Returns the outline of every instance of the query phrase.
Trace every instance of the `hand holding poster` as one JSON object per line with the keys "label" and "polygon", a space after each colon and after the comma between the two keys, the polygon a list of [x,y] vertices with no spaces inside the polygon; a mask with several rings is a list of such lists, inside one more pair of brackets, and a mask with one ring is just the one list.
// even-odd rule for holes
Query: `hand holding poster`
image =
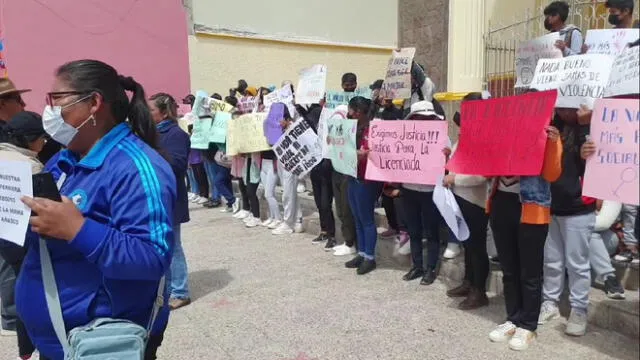
{"label": "hand holding poster", "polygon": [[545,91],[495,99],[463,102],[461,109],[461,126],[459,144],[447,167],[450,171],[460,174],[488,176],[535,176],[541,173],[547,139],[545,129],[549,124],[553,114],[557,95],[557,91]]}
{"label": "hand holding poster", "polygon": [[640,30],[636,28],[632,29],[593,29],[587,30],[585,44],[588,48],[587,54],[601,54],[617,56],[619,54],[631,43],[640,38]]}
{"label": "hand holding poster", "polygon": [[640,94],[640,48],[638,47],[624,49],[614,61],[607,88],[605,90],[604,97],[611,97],[619,95],[636,94]]}
{"label": "hand holding poster", "polygon": [[284,167],[288,171],[299,177],[306,175],[312,169],[322,161],[322,155],[317,136],[313,130],[305,120],[301,118],[289,127],[285,133],[274,146],[273,149],[279,161]]}
{"label": "hand holding poster", "polygon": [[318,140],[322,150],[323,158],[328,159],[330,158],[329,153],[329,147],[327,139],[328,133],[328,120],[332,118],[341,119],[346,119],[347,117],[348,109],[346,105],[339,105],[335,110],[331,110],[326,107],[322,109],[319,120],[317,134],[318,132]]}
{"label": "hand holding poster", "polygon": [[215,113],[213,122],[209,132],[209,141],[214,143],[223,144],[226,142],[228,122],[231,121],[232,117],[231,113],[220,111]]}
{"label": "hand holding poster", "polygon": [[596,153],[587,160],[584,181],[583,195],[603,200],[610,200],[627,204],[640,205],[640,151],[640,113],[638,99],[600,99],[596,101],[591,122],[591,139],[596,145]]}
{"label": "hand holding poster", "polygon": [[568,108],[579,108],[583,103],[592,109],[595,99],[603,97],[609,78],[614,59],[608,55],[597,54],[593,55],[584,55],[572,56],[559,59],[541,59],[538,63],[533,80],[530,85],[532,89],[545,90],[558,89],[557,107]]}
{"label": "hand holding poster", "polygon": [[445,157],[442,152],[448,142],[448,125],[446,121],[386,121],[376,120],[370,123],[369,140],[370,151],[365,178],[369,180],[384,181],[389,182],[433,185],[444,175]]}
{"label": "hand holding poster", "polygon": [[327,143],[328,147],[329,157],[332,162],[333,168],[338,172],[353,177],[357,177],[357,154],[356,139],[357,121],[352,119],[342,119],[333,117],[327,120],[328,128]]}
{"label": "hand holding poster", "polygon": [[267,139],[267,142],[271,145],[275,144],[280,138],[283,134],[282,125],[281,127],[280,121],[283,120],[284,114],[285,105],[281,103],[277,103],[272,105],[264,123],[264,132]]}
{"label": "hand holding poster", "polygon": [[0,161],[0,239],[2,239],[16,244],[22,246],[24,243],[31,210],[20,200],[22,196],[33,197],[32,170],[29,162],[7,161]]}
{"label": "hand holding poster", "polygon": [[263,124],[266,117],[266,113],[253,113],[243,115],[228,122],[227,133],[227,155],[231,156],[243,153],[250,153],[264,151],[271,149],[264,135]]}
{"label": "hand holding poster", "polygon": [[290,85],[285,85],[285,86],[264,96],[263,100],[264,106],[264,112],[269,112],[270,107],[275,103],[282,103],[286,105],[289,109],[289,113],[293,116],[295,108],[293,102],[293,96],[292,89]]}
{"label": "hand holding poster", "polygon": [[388,64],[387,72],[384,81],[381,92],[386,98],[395,99],[406,99],[411,97],[411,72],[412,64],[416,49],[414,48],[403,48],[399,50],[394,50]]}
{"label": "hand holding poster", "polygon": [[305,105],[317,103],[324,97],[326,89],[327,70],[325,65],[313,65],[312,67],[301,70],[297,89],[296,90],[296,103]]}
{"label": "hand holding poster", "polygon": [[349,101],[354,97],[361,96],[366,98],[371,99],[372,91],[369,87],[365,87],[363,88],[357,88],[355,92],[333,91],[327,91],[326,95],[326,99],[325,106],[329,109],[334,109],[340,105],[348,105]]}
{"label": "hand holding poster", "polygon": [[529,86],[533,78],[536,67],[539,59],[554,58],[563,58],[562,51],[555,46],[556,40],[561,40],[561,35],[557,32],[553,32],[529,41],[521,42],[516,49],[515,61],[517,81],[515,85],[516,88]]}

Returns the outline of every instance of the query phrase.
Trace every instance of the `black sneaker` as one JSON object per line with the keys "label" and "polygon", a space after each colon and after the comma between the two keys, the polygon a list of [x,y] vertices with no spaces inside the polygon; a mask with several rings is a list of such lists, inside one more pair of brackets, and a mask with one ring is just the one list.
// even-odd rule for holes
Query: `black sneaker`
{"label": "black sneaker", "polygon": [[408,273],[404,275],[402,279],[405,281],[411,281],[419,278],[424,276],[424,272],[422,268],[413,267]]}
{"label": "black sneaker", "polygon": [[624,290],[620,283],[615,276],[611,275],[605,279],[604,284],[604,290],[608,298],[613,299],[617,299],[621,300],[625,298]]}
{"label": "black sneaker", "polygon": [[319,244],[326,241],[327,239],[326,234],[321,234],[312,240],[313,245],[314,244]]}
{"label": "black sneaker", "polygon": [[365,259],[360,265],[357,269],[357,274],[360,275],[364,275],[376,269],[376,264],[375,260],[373,260]]}
{"label": "black sneaker", "polygon": [[353,259],[345,263],[345,267],[348,268],[358,268],[364,261],[365,260],[364,257],[360,256],[361,255],[356,255]]}
{"label": "black sneaker", "polygon": [[210,200],[205,203],[202,205],[206,208],[216,208],[221,206],[221,202],[218,200]]}
{"label": "black sneaker", "polygon": [[433,269],[429,269],[431,270],[427,270],[420,283],[420,285],[431,285],[436,280],[437,276],[436,271]]}
{"label": "black sneaker", "polygon": [[330,237],[327,235],[325,235],[327,241],[324,247],[324,251],[328,251],[326,252],[332,251],[335,246],[337,246],[337,243],[334,237]]}

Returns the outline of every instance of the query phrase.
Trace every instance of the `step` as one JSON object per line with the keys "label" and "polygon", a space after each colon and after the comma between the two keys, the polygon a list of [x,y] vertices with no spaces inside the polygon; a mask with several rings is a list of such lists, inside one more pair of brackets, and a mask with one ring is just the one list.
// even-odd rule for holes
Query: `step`
{"label": "step", "polygon": [[[639,274],[638,267],[614,263],[618,277],[626,290],[626,300],[614,300],[607,298],[602,290],[593,288],[590,294],[589,317],[590,324],[626,335],[637,339],[640,335],[640,315],[638,290]],[[377,261],[381,266],[407,270],[411,267],[411,257],[396,254],[394,239],[379,238],[376,250]],[[462,252],[457,258],[449,260],[441,259],[438,278],[450,288],[460,285],[464,277],[464,257]],[[305,232],[313,235],[320,234],[320,224],[316,206],[312,196],[306,193],[298,194],[302,209]],[[502,273],[498,265],[492,263],[490,275],[487,282],[487,292],[499,297],[503,295]],[[387,223],[383,208],[375,209],[376,221],[378,228],[387,228]],[[263,189],[259,188],[261,214],[263,218],[268,214],[268,208],[263,196]],[[568,316],[569,311],[568,298],[565,293],[560,304],[562,314]],[[336,216],[336,238],[341,241],[340,221]],[[279,186],[276,190],[276,198],[281,201],[282,191]],[[449,234],[444,228],[440,237],[445,240]],[[238,188],[234,181],[234,189]],[[443,245],[440,250],[444,251]]]}

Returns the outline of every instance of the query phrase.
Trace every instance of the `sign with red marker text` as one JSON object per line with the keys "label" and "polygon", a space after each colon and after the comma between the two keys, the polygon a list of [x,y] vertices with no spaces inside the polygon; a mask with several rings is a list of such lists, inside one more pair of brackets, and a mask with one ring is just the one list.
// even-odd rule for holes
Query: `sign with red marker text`
{"label": "sign with red marker text", "polygon": [[460,136],[457,149],[447,166],[450,171],[461,174],[488,176],[535,176],[541,173],[547,139],[546,129],[553,115],[557,94],[556,90],[542,92],[528,93],[521,95],[488,100],[468,101],[462,103]]}
{"label": "sign with red marker text", "polygon": [[585,43],[588,48],[587,54],[603,54],[616,56],[627,48],[628,44],[633,42],[640,38],[640,30],[636,28],[630,29],[587,29]]}
{"label": "sign with red marker text", "polygon": [[388,121],[376,120],[371,122],[368,141],[371,151],[368,157],[368,162],[365,177],[368,180],[403,183],[433,185],[444,175],[445,157],[442,151],[448,142],[448,125],[446,121]]}
{"label": "sign with red marker text", "polygon": [[385,98],[396,99],[406,99],[411,97],[411,73],[412,63],[416,50],[415,48],[403,48],[399,50],[394,50],[388,64],[387,71],[381,91],[381,94],[384,94]]}
{"label": "sign with red marker text", "polygon": [[326,66],[317,64],[305,69],[301,70],[298,85],[296,89],[295,100],[297,104],[302,104],[304,105],[318,103],[325,96],[327,72]]}
{"label": "sign with red marker text", "polygon": [[301,177],[305,175],[312,169],[322,161],[322,150],[318,141],[318,136],[304,119],[301,118],[293,124],[289,126],[284,135],[274,144],[273,149],[280,163],[288,172],[292,173],[296,176]]}
{"label": "sign with red marker text", "polygon": [[599,199],[620,202],[626,204],[640,205],[640,152],[640,116],[639,103],[637,99],[601,99],[596,101],[591,120],[591,139],[596,145],[596,153],[587,160],[584,181],[583,195]]}

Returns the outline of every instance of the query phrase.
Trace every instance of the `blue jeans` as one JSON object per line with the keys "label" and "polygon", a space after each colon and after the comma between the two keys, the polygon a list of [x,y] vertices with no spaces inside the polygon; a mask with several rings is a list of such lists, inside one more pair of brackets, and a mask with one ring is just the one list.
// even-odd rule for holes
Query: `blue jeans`
{"label": "blue jeans", "polygon": [[190,192],[194,194],[198,194],[199,193],[198,186],[192,167],[188,167],[187,171],[187,175],[189,180]]}
{"label": "blue jeans", "polygon": [[220,194],[216,184],[215,185],[216,173],[218,165],[215,161],[205,159],[204,163],[204,167],[208,178],[209,188],[209,192],[211,200],[216,201],[220,201]]}
{"label": "blue jeans", "polygon": [[376,200],[379,196],[382,189],[382,183],[376,182],[364,181],[349,177],[348,198],[355,225],[357,242],[358,243],[359,255],[369,260],[374,260],[377,238],[377,232],[374,213]]}
{"label": "blue jeans", "polygon": [[215,187],[218,193],[224,197],[228,207],[234,204],[236,200],[232,188],[232,183],[231,178],[230,169],[220,165],[214,162],[215,174]]}
{"label": "blue jeans", "polygon": [[[433,202],[433,192],[420,192],[402,188],[402,202],[405,212],[405,219],[410,239],[410,244],[413,266],[417,268],[423,268],[426,270],[431,270],[436,268],[440,254],[440,241],[439,232],[441,215]],[[427,267],[423,266],[423,249],[422,240],[425,227],[428,233],[427,240]]]}
{"label": "blue jeans", "polygon": [[170,298],[185,299],[189,298],[188,271],[186,260],[181,241],[181,230],[180,225],[175,225],[173,229],[174,235],[174,250],[172,259],[169,270],[166,274],[166,281],[169,285]]}

